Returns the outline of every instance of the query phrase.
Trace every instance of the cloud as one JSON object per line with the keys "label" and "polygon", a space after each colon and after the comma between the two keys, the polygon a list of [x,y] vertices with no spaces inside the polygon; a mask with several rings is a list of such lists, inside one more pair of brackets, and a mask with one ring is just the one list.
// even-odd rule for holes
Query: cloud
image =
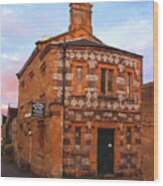
{"label": "cloud", "polygon": [[5,115],[7,115],[8,105],[7,104],[5,105],[6,104],[1,104],[1,113]]}
{"label": "cloud", "polygon": [[[65,28],[66,28],[65,25],[69,22],[64,20],[68,19],[68,15],[67,17],[68,10],[66,13],[64,10],[64,6],[63,6],[59,4],[58,5],[52,4],[36,4],[32,5],[28,4],[30,5],[18,5],[2,6],[2,35],[22,37],[23,36],[27,36],[31,38],[33,37],[33,38],[37,37],[38,40],[42,35],[58,32],[59,32]],[[45,25],[46,22],[46,27]]]}
{"label": "cloud", "polygon": [[125,22],[117,24],[114,27],[101,29],[101,31],[98,31],[97,34],[102,41],[111,46],[123,49],[139,54],[143,56],[143,82],[146,82],[153,81],[153,67],[154,69],[153,58],[153,20],[149,20],[143,19],[145,20],[139,20],[139,22],[135,21],[135,20],[130,18]]}
{"label": "cloud", "polygon": [[31,26],[30,28],[28,24],[26,24],[26,19],[24,19],[24,18],[21,14],[21,12],[18,12],[14,11],[14,9],[7,8],[3,6],[2,7],[2,11],[1,18],[2,16],[1,27],[2,35],[15,35],[13,36],[18,35],[16,36],[21,35],[25,35],[32,34],[33,31]]}
{"label": "cloud", "polygon": [[1,81],[2,82],[1,85],[1,94],[2,102],[3,104],[7,104],[9,103],[13,105],[17,105],[18,93],[18,81],[14,75],[9,72],[7,72],[9,73],[5,75],[7,76],[2,76]]}
{"label": "cloud", "polygon": [[[18,81],[16,76],[16,72],[18,72],[18,71],[22,65],[23,57],[23,56],[20,57],[16,54],[11,57],[6,54],[7,53],[2,53],[1,58],[2,63],[1,64],[1,97],[2,105],[8,105],[9,102],[11,105],[12,106],[17,106],[18,96]],[[4,107],[3,110],[5,110]]]}
{"label": "cloud", "polygon": [[122,24],[119,24],[113,27],[105,29],[105,31],[102,31],[103,29],[102,30],[98,32],[98,36],[109,45],[122,48],[127,50],[138,51],[144,48],[148,43],[152,43],[152,36],[153,32],[151,29],[152,21],[148,20],[143,20],[138,22],[131,20],[129,20]]}

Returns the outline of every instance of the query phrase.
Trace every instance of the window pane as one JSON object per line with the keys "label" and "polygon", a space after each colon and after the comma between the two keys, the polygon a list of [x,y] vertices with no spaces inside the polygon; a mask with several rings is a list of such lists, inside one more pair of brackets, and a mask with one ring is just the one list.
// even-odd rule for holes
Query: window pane
{"label": "window pane", "polygon": [[75,131],[75,141],[76,149],[79,150],[80,150],[81,140],[81,128],[77,127]]}
{"label": "window pane", "polygon": [[83,71],[82,67],[77,67],[76,70],[76,92],[79,94],[83,93],[82,92],[83,86],[82,88],[83,81],[82,83],[83,79]]}
{"label": "window pane", "polygon": [[127,95],[130,100],[130,96],[131,86],[131,75],[132,74],[128,73],[127,82]]}
{"label": "window pane", "polygon": [[81,85],[82,81],[82,75],[83,77],[82,67],[77,67],[77,83],[80,83]]}
{"label": "window pane", "polygon": [[108,73],[108,91],[110,95],[112,95],[113,87],[113,70],[109,70]]}
{"label": "window pane", "polygon": [[132,136],[131,135],[131,128],[128,127],[127,130],[127,136],[126,137],[128,146],[129,145],[131,145]]}
{"label": "window pane", "polygon": [[101,69],[101,93],[104,94],[105,94],[106,84],[106,69]]}

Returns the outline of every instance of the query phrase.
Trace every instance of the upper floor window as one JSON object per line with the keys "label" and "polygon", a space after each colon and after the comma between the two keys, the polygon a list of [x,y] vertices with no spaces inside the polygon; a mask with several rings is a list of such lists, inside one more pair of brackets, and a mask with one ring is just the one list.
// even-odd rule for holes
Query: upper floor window
{"label": "upper floor window", "polygon": [[82,84],[83,77],[82,79],[83,73],[83,68],[81,67],[77,67],[76,72],[77,70],[76,74],[77,72],[77,82],[78,84]]}
{"label": "upper floor window", "polygon": [[127,76],[127,96],[130,100],[131,96],[131,73],[128,73]]}
{"label": "upper floor window", "polygon": [[114,77],[114,70],[112,69],[105,68],[101,68],[101,80],[100,85],[101,83],[100,90],[102,95],[109,95],[109,96],[113,95],[113,91],[114,89],[113,85]]}
{"label": "upper floor window", "polygon": [[101,92],[104,96],[106,93],[106,69],[102,68],[101,71]]}
{"label": "upper floor window", "polygon": [[113,89],[113,70],[109,69],[108,72],[108,91],[109,95],[112,95]]}
{"label": "upper floor window", "polygon": [[76,76],[77,88],[76,86],[77,90],[77,93],[82,93],[83,77],[83,68],[81,67],[77,67],[76,70]]}
{"label": "upper floor window", "polygon": [[86,84],[87,82],[86,83],[87,68],[87,64],[83,62],[74,62],[72,67],[73,81],[72,79],[73,94],[76,95],[80,96],[81,95],[83,96],[85,93]]}

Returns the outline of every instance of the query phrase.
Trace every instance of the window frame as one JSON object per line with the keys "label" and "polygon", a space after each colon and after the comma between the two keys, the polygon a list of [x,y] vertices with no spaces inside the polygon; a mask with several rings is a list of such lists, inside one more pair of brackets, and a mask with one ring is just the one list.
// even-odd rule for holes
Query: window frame
{"label": "window frame", "polygon": [[[75,148],[78,152],[79,151],[81,150],[81,146],[82,142],[81,144],[82,140],[81,138],[82,136],[82,131],[81,127],[77,126],[76,128],[75,126]],[[79,136],[77,136],[77,132],[79,132]]]}
{"label": "window frame", "polygon": [[[72,63],[72,72],[73,76],[72,85],[73,89],[72,94],[75,96],[79,96],[77,95],[81,96],[84,96],[86,91],[85,90],[85,89],[87,85],[86,77],[87,71],[87,64],[86,62],[82,62],[76,61]],[[81,92],[77,92],[77,68],[82,68],[82,88]]]}
{"label": "window frame", "polygon": [[[106,90],[106,81],[107,83],[106,79],[107,73],[106,75],[107,69],[105,68],[101,68],[101,72],[100,81],[100,91],[102,95],[106,95],[107,91]],[[104,87],[102,86],[104,83]],[[104,74],[104,78],[103,76]],[[104,81],[104,82],[103,83],[103,81]]]}
{"label": "window frame", "polygon": [[[134,146],[134,142],[133,133],[134,135],[133,127],[132,127],[129,125],[125,127],[127,128],[125,129],[126,131],[125,139],[126,143],[126,149],[127,151],[131,151],[132,149],[133,144]],[[128,129],[130,129],[130,136],[128,136]]]}
{"label": "window frame", "polygon": [[[128,145],[132,145],[132,128],[131,127],[127,127],[126,130],[126,144]],[[128,134],[129,133],[131,134]]]}
{"label": "window frame", "polygon": [[[118,68],[117,66],[113,66],[106,64],[98,64],[98,71],[99,81],[98,86],[99,96],[110,97],[116,97],[117,86],[116,81],[117,76],[118,72]],[[101,69],[106,69],[106,75],[105,90],[105,94],[102,94],[101,91]],[[112,92],[110,95],[108,90],[109,72],[108,74],[109,70],[112,70],[113,71],[112,86]]]}
{"label": "window frame", "polygon": [[[108,73],[108,82],[107,83],[108,83],[108,93],[111,97],[113,93],[114,70],[113,69],[108,69],[107,73]],[[112,79],[110,83],[110,72],[112,74],[111,79]],[[110,86],[111,85],[111,90],[109,90]],[[110,84],[111,83],[111,84]]]}
{"label": "window frame", "polygon": [[[129,100],[134,100],[134,84],[133,86],[134,82],[134,70],[132,69],[126,68],[125,71],[125,78],[126,82],[124,86],[125,86],[126,98]],[[127,88],[128,86],[128,74],[130,74],[130,96],[128,96]]]}
{"label": "window frame", "polygon": [[128,73],[127,74],[127,95],[128,99],[131,99],[131,76],[132,76],[130,72]]}

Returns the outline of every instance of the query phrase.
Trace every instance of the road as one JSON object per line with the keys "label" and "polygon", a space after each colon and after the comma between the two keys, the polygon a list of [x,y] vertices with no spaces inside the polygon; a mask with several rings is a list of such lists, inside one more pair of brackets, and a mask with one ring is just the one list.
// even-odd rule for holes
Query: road
{"label": "road", "polygon": [[11,164],[11,162],[7,162],[2,159],[1,160],[1,177],[15,177],[30,178],[37,178],[36,174],[35,176],[31,171],[22,171],[18,168],[16,164],[12,162]]}

